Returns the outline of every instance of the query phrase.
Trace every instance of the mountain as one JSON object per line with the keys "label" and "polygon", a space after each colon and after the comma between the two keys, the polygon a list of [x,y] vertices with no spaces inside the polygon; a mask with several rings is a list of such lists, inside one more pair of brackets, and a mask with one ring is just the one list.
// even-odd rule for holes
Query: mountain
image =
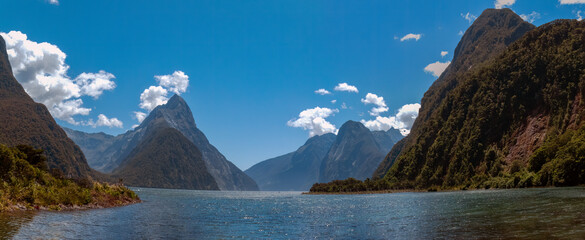
{"label": "mountain", "polygon": [[197,127],[194,120],[192,112],[184,100],[179,95],[174,95],[166,104],[156,107],[140,125],[134,129],[125,133],[114,137],[100,134],[92,134],[77,132],[72,130],[68,130],[69,135],[75,142],[79,143],[81,147],[87,154],[90,165],[95,166],[99,170],[107,173],[115,172],[125,161],[134,157],[136,153],[132,151],[151,133],[166,128],[172,128],[177,130],[197,148],[201,153],[207,170],[214,178],[220,190],[257,190],[258,188],[254,181],[232,163],[227,160],[214,146],[210,144],[206,137]]}
{"label": "mountain", "polygon": [[[430,99],[424,99],[423,106],[426,112],[415,123],[413,130],[394,159],[387,159],[393,163],[384,178],[395,187],[424,188],[436,186],[440,188],[491,187],[564,186],[585,184],[585,99],[585,22],[573,20],[557,20],[525,33],[494,39],[489,36],[496,33],[488,31],[493,25],[487,26],[476,39],[488,38],[509,46],[498,53],[492,53],[492,58],[469,69],[461,68],[442,75],[443,81],[450,77],[455,84],[449,87],[439,85],[435,92],[443,92],[444,96],[436,99],[435,109],[429,109]],[[509,34],[507,30],[526,24],[510,10],[486,10],[475,23],[492,23]],[[482,46],[483,51],[497,51],[499,47]],[[474,58],[472,53],[466,57]],[[521,37],[513,42],[516,36]],[[471,34],[469,29],[465,35]]]}
{"label": "mountain", "polygon": [[196,146],[177,130],[173,128],[163,128],[155,131],[148,135],[133,149],[128,158],[122,164],[112,175],[115,178],[122,178],[125,184],[140,187],[173,188],[205,190],[219,190],[214,178],[207,170],[201,153]]}
{"label": "mountain", "polygon": [[67,128],[68,127],[62,127],[65,132],[69,138],[73,140],[82,150],[85,156],[90,167],[93,169],[104,172],[109,172],[104,169],[105,165],[104,160],[101,156],[106,150],[109,147],[113,145],[115,137],[111,135],[102,132],[98,133],[87,133]]}
{"label": "mountain", "polygon": [[263,161],[249,168],[245,172],[258,183],[260,190],[273,191],[277,190],[286,191],[307,191],[318,179],[319,169],[323,158],[334,141],[336,137],[333,133],[326,134],[312,137],[306,141],[306,143],[295,151],[278,157]]}
{"label": "mountain", "polygon": [[405,137],[400,133],[401,132],[397,129],[392,128],[386,131],[372,131],[374,138],[378,144],[380,148],[381,152],[386,153],[390,151],[394,145],[402,139]]}
{"label": "mountain", "polygon": [[77,178],[81,177],[92,176],[93,174],[81,150],[73,141],[69,139],[64,131],[55,121],[50,114],[47,108],[43,104],[35,103],[13,76],[7,53],[4,39],[0,36],[0,143],[9,146],[14,146],[23,144],[33,146],[34,148],[43,149],[48,161],[49,168],[61,170],[67,177]]}
{"label": "mountain", "polygon": [[[318,182],[323,160],[332,147],[333,144],[339,137],[331,133],[318,136],[314,136],[308,139],[305,144],[293,152],[277,157],[263,161],[244,171],[258,183],[260,190],[275,191],[308,191],[314,183]],[[382,159],[385,152],[389,151],[391,147],[403,137],[398,129],[391,129],[387,131],[372,131],[371,134],[375,141],[367,143],[379,148],[378,164]],[[374,170],[374,168],[369,168],[368,177]],[[353,137],[346,134],[340,134],[346,138]],[[354,154],[353,152],[348,152],[341,155]],[[357,144],[363,144],[363,141],[356,141]],[[361,166],[361,162],[358,160],[356,165]],[[347,158],[356,157],[355,155],[350,156]],[[360,122],[356,124],[363,126]],[[345,127],[343,132],[347,131]],[[369,135],[365,132],[364,135]],[[362,131],[365,127],[360,129]]]}
{"label": "mountain", "polygon": [[463,75],[478,68],[501,53],[512,43],[536,27],[531,24],[522,20],[519,16],[509,9],[486,9],[473,23],[466,31],[462,37],[455,50],[453,59],[451,63],[440,76],[431,86],[424,95],[421,101],[421,108],[411,130],[410,134],[406,137],[390,151],[385,159],[374,173],[374,177],[383,177],[388,171],[400,153],[407,149],[411,149],[418,144],[419,145],[416,151],[429,148],[432,141],[423,138],[427,137],[432,138],[435,137],[429,133],[429,125],[441,123],[432,122],[431,115],[442,114],[446,118],[446,114],[438,111],[439,107],[447,96],[447,94],[463,82]]}
{"label": "mountain", "polygon": [[361,123],[353,121],[348,121],[342,125],[334,142],[321,163],[319,178],[319,182],[328,182],[334,180],[340,180],[352,177],[358,179],[363,180],[370,177],[376,168],[384,158],[384,154],[371,131]]}

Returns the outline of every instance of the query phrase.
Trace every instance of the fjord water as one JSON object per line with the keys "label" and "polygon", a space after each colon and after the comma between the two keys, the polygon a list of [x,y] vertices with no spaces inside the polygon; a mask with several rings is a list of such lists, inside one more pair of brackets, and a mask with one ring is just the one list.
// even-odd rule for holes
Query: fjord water
{"label": "fjord water", "polygon": [[143,200],[143,203],[118,208],[63,212],[51,212],[47,211],[5,214],[0,215],[0,237],[13,237],[17,239],[46,238],[103,239],[212,238],[344,238],[406,238],[411,239],[446,238],[585,238],[585,188],[556,188],[470,191],[423,193],[404,193],[361,195],[303,195],[299,192],[232,192],[155,189],[136,188],[135,190]]}

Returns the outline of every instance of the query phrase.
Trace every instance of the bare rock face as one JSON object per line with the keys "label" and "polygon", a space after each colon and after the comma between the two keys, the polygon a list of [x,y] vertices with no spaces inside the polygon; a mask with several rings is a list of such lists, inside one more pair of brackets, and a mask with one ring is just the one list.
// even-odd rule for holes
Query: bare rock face
{"label": "bare rock face", "polygon": [[55,121],[50,114],[47,108],[43,104],[35,103],[31,97],[25,92],[23,88],[14,77],[11,69],[6,50],[4,39],[0,36],[0,143],[5,145],[12,146],[23,144],[32,146],[43,150],[48,159],[49,168],[61,170],[66,176],[74,178],[85,177],[93,175],[92,171],[88,165],[81,149],[70,139],[69,139],[64,131]]}

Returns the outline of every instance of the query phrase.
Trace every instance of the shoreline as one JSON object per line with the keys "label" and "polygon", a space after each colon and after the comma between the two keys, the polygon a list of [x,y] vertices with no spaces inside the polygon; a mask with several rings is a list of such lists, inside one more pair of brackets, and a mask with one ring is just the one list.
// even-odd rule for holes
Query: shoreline
{"label": "shoreline", "polygon": [[61,204],[45,206],[28,206],[24,204],[20,203],[10,205],[1,210],[0,209],[0,213],[5,212],[31,211],[50,211],[54,212],[87,210],[96,209],[101,209],[121,207],[137,204],[143,202],[139,199],[133,199],[129,200],[125,200],[125,201],[113,204],[111,203],[92,203],[84,205],[69,205]]}
{"label": "shoreline", "polygon": [[436,191],[421,190],[409,189],[406,189],[402,190],[388,190],[372,191],[368,191],[348,192],[302,192],[302,195],[360,195],[379,194],[390,194],[394,193],[421,192],[438,192]]}

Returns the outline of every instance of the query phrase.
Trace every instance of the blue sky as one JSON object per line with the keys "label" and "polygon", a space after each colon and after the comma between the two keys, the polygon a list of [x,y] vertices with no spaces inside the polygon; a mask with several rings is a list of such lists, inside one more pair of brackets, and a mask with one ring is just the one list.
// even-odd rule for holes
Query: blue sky
{"label": "blue sky", "polygon": [[[148,113],[148,105],[165,98],[155,94],[166,91],[169,98],[174,92],[180,93],[190,106],[198,126],[228,159],[244,170],[257,162],[293,151],[304,143],[310,135],[336,131],[346,120],[371,121],[379,115],[380,122],[370,122],[370,127],[385,129],[392,126],[409,130],[409,119],[416,115],[416,107],[426,90],[436,78],[426,67],[437,69],[449,62],[461,35],[484,9],[496,7],[496,1],[445,0],[438,1],[149,1],[102,0],[98,1],[58,0],[1,0],[0,32],[13,38],[14,57],[21,53],[35,54],[34,49],[45,51],[42,60],[23,60],[17,76],[29,93],[35,92],[37,101],[53,105],[52,112],[62,126],[89,132],[123,133],[138,123],[135,112]],[[546,1],[506,0],[503,4],[538,25],[560,18],[578,18],[585,15],[585,1],[579,0]],[[341,82],[358,91],[334,91]],[[326,89],[330,94],[321,95],[314,92],[319,89]],[[150,88],[151,99],[140,95]],[[52,88],[39,88],[40,84],[49,84]],[[298,116],[304,109],[304,119]]]}

